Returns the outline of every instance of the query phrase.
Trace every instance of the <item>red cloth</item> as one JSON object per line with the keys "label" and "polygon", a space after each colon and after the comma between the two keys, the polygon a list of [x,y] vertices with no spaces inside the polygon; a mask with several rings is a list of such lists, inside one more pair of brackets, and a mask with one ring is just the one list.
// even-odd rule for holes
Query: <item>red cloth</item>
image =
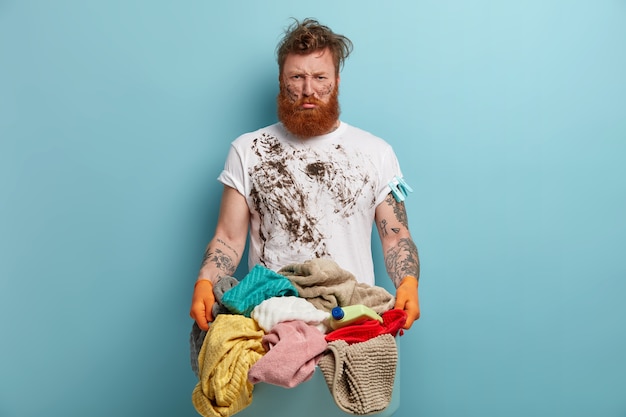
{"label": "red cloth", "polygon": [[346,326],[333,331],[325,335],[326,342],[331,342],[337,340],[343,340],[350,344],[363,342],[383,334],[390,334],[395,337],[398,333],[403,334],[401,330],[406,321],[407,314],[404,310],[396,309],[385,311],[381,316],[383,320],[382,325],[378,320],[368,319],[359,323]]}

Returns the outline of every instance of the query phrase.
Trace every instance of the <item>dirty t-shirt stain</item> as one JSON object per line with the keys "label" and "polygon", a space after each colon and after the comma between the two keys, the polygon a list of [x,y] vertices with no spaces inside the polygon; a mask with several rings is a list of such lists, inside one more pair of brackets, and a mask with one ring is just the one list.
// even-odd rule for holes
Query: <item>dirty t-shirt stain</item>
{"label": "dirty t-shirt stain", "polygon": [[[251,227],[250,264],[260,263],[275,270],[290,263],[301,262],[313,258],[329,257],[355,274],[373,275],[371,261],[350,258],[371,257],[370,237],[375,208],[389,191],[386,182],[399,173],[397,160],[390,147],[380,139],[344,123],[338,130],[326,136],[309,140],[298,140],[285,133],[280,123],[243,136],[235,141],[220,180],[226,184],[238,189],[247,199],[251,214]],[[359,264],[358,271],[350,270],[348,264]]]}

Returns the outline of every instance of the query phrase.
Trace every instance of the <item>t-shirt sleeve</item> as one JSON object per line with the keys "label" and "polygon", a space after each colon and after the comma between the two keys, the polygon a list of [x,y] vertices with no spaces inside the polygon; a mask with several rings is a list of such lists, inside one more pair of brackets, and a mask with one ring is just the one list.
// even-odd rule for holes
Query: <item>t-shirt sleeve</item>
{"label": "t-shirt sleeve", "polygon": [[224,168],[217,179],[225,185],[235,189],[245,196],[246,192],[244,185],[245,183],[245,172],[242,159],[240,154],[235,147],[236,146],[231,145],[224,166]]}
{"label": "t-shirt sleeve", "polygon": [[391,191],[389,184],[396,176],[402,179],[402,174],[397,157],[391,146],[389,144],[383,154],[380,170],[380,182],[377,196],[376,205],[377,206],[384,201],[387,196]]}

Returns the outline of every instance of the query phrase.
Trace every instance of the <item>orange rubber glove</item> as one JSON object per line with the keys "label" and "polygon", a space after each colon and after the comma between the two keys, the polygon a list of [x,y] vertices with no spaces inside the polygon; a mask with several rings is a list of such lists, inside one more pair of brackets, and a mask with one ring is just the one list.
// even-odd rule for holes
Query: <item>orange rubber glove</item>
{"label": "orange rubber glove", "polygon": [[196,322],[201,329],[206,331],[209,327],[209,322],[213,322],[212,309],[213,305],[215,302],[215,297],[213,291],[213,285],[211,281],[204,279],[200,279],[195,283],[192,299],[190,315]]}
{"label": "orange rubber glove", "polygon": [[407,313],[407,319],[403,329],[409,329],[415,320],[419,319],[420,315],[419,299],[418,294],[418,279],[412,276],[406,276],[401,282],[396,291],[396,297],[395,308],[403,310]]}

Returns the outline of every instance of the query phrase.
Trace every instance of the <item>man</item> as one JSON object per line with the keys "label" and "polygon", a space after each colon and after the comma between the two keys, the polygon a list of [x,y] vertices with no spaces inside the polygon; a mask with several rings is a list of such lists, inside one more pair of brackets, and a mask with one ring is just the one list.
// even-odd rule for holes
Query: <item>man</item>
{"label": "man", "polygon": [[272,270],[314,258],[331,258],[341,267],[355,275],[358,281],[374,285],[374,275],[371,248],[371,227],[375,220],[382,245],[386,269],[396,288],[396,307],[407,312],[406,330],[420,315],[418,292],[419,268],[418,252],[409,232],[405,205],[394,198],[389,183],[401,177],[398,161],[391,147],[383,140],[339,120],[338,90],[341,67],[352,50],[352,41],[311,19],[292,24],[277,48],[280,91],[277,99],[279,123],[243,135],[233,142],[223,170],[218,179],[224,184],[219,217],[214,237],[208,245],[194,290],[190,314],[201,329],[206,330],[213,319],[211,310],[214,303],[213,286],[221,277],[234,274],[245,247],[248,230],[250,234],[249,267],[259,263]]}

